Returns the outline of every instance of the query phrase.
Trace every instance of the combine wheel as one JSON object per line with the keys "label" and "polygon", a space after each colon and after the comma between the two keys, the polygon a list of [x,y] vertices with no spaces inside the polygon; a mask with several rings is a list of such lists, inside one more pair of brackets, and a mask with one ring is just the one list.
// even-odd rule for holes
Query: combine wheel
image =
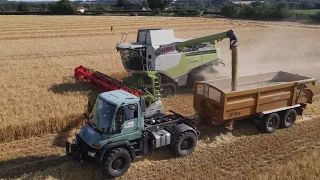
{"label": "combine wheel", "polygon": [[174,146],[174,150],[177,156],[183,157],[189,155],[193,152],[195,147],[197,143],[196,135],[191,131],[187,131],[180,134],[180,135],[175,142]]}
{"label": "combine wheel", "polygon": [[278,114],[276,113],[273,113],[266,115],[261,119],[260,120],[258,124],[258,127],[260,131],[267,133],[272,133],[278,129],[280,122],[280,118]]}
{"label": "combine wheel", "polygon": [[131,164],[131,158],[129,153],[123,148],[117,148],[112,150],[106,154],[101,163],[100,171],[103,176],[103,177],[112,178],[121,176],[125,174],[129,168]]}
{"label": "combine wheel", "polygon": [[175,95],[176,93],[176,87],[172,84],[164,84],[159,88],[163,89],[161,91],[161,97],[164,98],[171,97]]}
{"label": "combine wheel", "polygon": [[283,128],[288,128],[293,126],[295,122],[297,117],[297,113],[295,109],[291,109],[287,110],[283,113],[281,114],[280,127]]}

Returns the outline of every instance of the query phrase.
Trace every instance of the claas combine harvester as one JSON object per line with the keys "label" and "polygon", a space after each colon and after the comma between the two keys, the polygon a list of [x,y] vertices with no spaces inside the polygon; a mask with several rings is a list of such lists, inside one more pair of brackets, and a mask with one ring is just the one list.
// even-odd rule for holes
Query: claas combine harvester
{"label": "claas combine harvester", "polygon": [[[230,38],[230,46],[234,46],[238,43],[236,37],[232,30],[217,34],[191,39],[176,39],[172,29],[139,29],[136,42],[130,43],[125,43],[126,33],[122,35],[120,42],[116,47],[116,51],[120,52],[122,63],[126,71],[130,72],[132,75],[121,80],[115,79],[98,71],[82,66],[75,68],[75,77],[88,83],[94,86],[103,92],[121,89],[130,93],[138,97],[142,97],[146,100],[147,112],[146,116],[149,117],[162,110],[163,105],[161,99],[175,94],[178,87],[184,86],[188,86],[192,87],[194,82],[202,79],[202,73],[206,71],[213,71],[215,66],[219,66],[222,62],[220,58],[220,49],[215,47],[215,42],[226,38]],[[94,106],[92,102],[89,106]]]}

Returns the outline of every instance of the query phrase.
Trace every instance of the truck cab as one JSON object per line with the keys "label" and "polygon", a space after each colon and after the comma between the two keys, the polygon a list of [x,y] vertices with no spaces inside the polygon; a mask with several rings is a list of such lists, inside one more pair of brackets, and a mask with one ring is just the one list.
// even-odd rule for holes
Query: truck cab
{"label": "truck cab", "polygon": [[101,174],[108,177],[117,177],[122,175],[127,171],[130,166],[131,161],[135,160],[138,156],[148,154],[149,149],[154,149],[166,146],[171,146],[177,156],[186,156],[192,153],[196,145],[199,133],[196,129],[196,123],[191,119],[183,116],[177,113],[169,114],[156,113],[152,117],[148,117],[148,111],[154,111],[145,108],[144,98],[140,98],[130,93],[123,90],[113,90],[115,91],[104,92],[99,94],[91,111],[86,125],[82,127],[72,143],[66,141],[66,153],[73,157],[74,161],[95,160],[101,167]]}
{"label": "truck cab", "polygon": [[130,141],[141,137],[141,132],[144,128],[144,122],[143,115],[145,108],[143,100],[125,91],[119,90],[114,91],[106,92],[100,94],[97,98],[93,108],[88,118],[88,124],[82,128],[79,135],[87,144],[93,148],[98,149],[106,144],[111,141],[112,142],[124,139]]}

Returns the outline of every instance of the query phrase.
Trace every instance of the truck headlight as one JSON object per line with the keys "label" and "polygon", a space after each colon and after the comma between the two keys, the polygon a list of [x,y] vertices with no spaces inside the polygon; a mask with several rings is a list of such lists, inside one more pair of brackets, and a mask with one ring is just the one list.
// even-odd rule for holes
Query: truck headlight
{"label": "truck headlight", "polygon": [[93,146],[98,148],[101,147],[101,144],[97,143],[94,143]]}

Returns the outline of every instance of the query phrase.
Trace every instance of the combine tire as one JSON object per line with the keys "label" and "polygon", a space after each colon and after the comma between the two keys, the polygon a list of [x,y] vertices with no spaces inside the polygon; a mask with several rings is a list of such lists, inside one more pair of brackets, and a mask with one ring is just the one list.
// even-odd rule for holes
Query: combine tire
{"label": "combine tire", "polygon": [[295,122],[297,117],[297,113],[295,109],[290,109],[286,111],[281,115],[280,126],[282,128],[288,128],[293,126]]}
{"label": "combine tire", "polygon": [[270,113],[272,114],[265,115],[259,122],[258,127],[259,125],[259,130],[266,133],[272,133],[278,129],[280,122],[280,118],[278,114],[276,113]]}
{"label": "combine tire", "polygon": [[196,147],[197,141],[196,136],[193,132],[189,131],[179,134],[181,135],[177,138],[177,139],[174,145],[174,150],[176,155],[182,157],[188,156],[189,155],[193,152],[195,147]]}
{"label": "combine tire", "polygon": [[109,178],[113,178],[121,176],[125,174],[129,168],[131,164],[131,158],[129,153],[123,148],[117,148],[108,152],[101,163],[101,167],[100,171],[103,177]]}
{"label": "combine tire", "polygon": [[161,84],[161,96],[162,98],[166,98],[174,96],[176,93],[176,86],[173,84],[169,83],[167,84]]}

